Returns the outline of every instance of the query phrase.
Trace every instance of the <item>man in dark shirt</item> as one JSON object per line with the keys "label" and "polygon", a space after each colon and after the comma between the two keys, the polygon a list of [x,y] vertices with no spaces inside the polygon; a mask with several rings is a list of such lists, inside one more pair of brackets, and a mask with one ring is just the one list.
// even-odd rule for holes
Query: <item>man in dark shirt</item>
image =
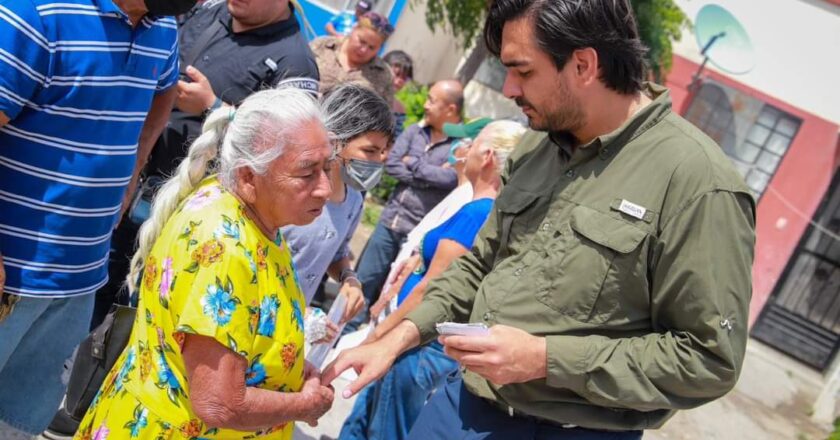
{"label": "man in dark shirt", "polygon": [[253,92],[275,86],[289,78],[307,78],[312,81],[296,81],[295,86],[317,93],[319,76],[316,62],[294,15],[294,9],[288,0],[253,0],[243,5],[239,2],[215,0],[205,3],[188,17],[180,29],[181,69],[184,74],[179,84],[179,95],[169,125],[155,147],[146,174],[170,175],[193,139],[200,134],[205,113],[226,103],[236,105]]}

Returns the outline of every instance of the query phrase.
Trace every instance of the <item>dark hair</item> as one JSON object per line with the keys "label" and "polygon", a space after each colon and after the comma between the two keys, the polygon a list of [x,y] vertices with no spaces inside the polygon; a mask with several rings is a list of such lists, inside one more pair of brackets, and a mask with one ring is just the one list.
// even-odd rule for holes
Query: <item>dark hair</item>
{"label": "dark hair", "polygon": [[558,69],[563,68],[574,50],[591,47],[598,53],[600,68],[600,80],[609,88],[623,94],[632,94],[642,89],[646,68],[644,58],[647,50],[640,39],[632,9],[628,0],[495,0],[490,7],[484,29],[484,40],[491,53],[499,57],[501,51],[502,33],[505,22],[527,17],[533,21],[535,37],[541,49],[550,55]]}
{"label": "dark hair", "polygon": [[357,84],[343,84],[329,90],[322,98],[322,110],[325,116],[325,126],[332,135],[332,139],[344,145],[359,136],[369,132],[377,132],[387,134],[391,143],[395,124],[390,104],[371,89]]}
{"label": "dark hair", "polygon": [[413,60],[407,53],[401,50],[392,50],[385,55],[383,59],[387,64],[394,68],[398,69],[401,74],[408,79],[413,79]]}

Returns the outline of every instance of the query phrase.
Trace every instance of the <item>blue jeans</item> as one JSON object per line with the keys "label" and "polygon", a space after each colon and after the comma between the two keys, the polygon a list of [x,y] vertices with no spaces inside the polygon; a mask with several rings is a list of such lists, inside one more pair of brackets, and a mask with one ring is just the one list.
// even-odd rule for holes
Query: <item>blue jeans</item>
{"label": "blue jeans", "polygon": [[94,294],[58,299],[21,297],[8,317],[0,323],[0,420],[13,428],[32,434],[39,434],[48,426],[59,406],[66,387],[61,380],[64,362],[71,356],[75,348],[87,335],[94,304]]}
{"label": "blue jeans", "polygon": [[[376,226],[361,255],[356,270],[359,281],[362,285],[363,293],[368,307],[376,301],[389,273],[391,264],[398,254],[401,246],[406,240],[407,235],[389,229],[380,222]],[[351,333],[368,320],[368,313],[365,309],[345,325],[344,334]]]}
{"label": "blue jeans", "polygon": [[473,440],[501,440],[512,439],[523,440],[527,439],[542,440],[641,440],[643,431],[604,431],[577,427],[567,428],[530,418],[511,416],[493,406],[487,401],[470,393],[464,386],[460,377],[454,377],[449,379],[447,384],[432,397],[421,413],[408,437],[409,440],[445,440],[450,439]]}
{"label": "blue jeans", "polygon": [[385,376],[367,387],[359,394],[352,410],[342,428],[339,439],[344,440],[370,439],[393,440],[405,439],[430,395],[438,388],[444,384],[447,376],[458,370],[458,364],[443,353],[443,348],[439,343],[435,342],[427,346],[420,347],[408,352],[399,358]]}

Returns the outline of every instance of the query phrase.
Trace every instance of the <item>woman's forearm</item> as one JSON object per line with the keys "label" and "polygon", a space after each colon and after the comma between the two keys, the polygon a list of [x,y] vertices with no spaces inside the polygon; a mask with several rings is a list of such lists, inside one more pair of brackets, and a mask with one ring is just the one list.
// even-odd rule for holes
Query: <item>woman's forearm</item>
{"label": "woman's forearm", "polygon": [[283,392],[247,387],[245,381],[245,375],[248,365],[247,360],[208,337],[188,334],[183,347],[183,355],[190,388],[190,402],[194,412],[207,426],[245,431],[261,430],[299,420],[315,420],[319,416],[318,411],[323,408],[324,398],[320,393],[322,389],[315,378],[308,380],[300,392]]}
{"label": "woman's forearm", "polygon": [[387,333],[405,319],[405,317],[419,305],[422,301],[428,280],[425,276],[412,290],[400,306],[380,324],[374,329],[374,336],[377,340]]}

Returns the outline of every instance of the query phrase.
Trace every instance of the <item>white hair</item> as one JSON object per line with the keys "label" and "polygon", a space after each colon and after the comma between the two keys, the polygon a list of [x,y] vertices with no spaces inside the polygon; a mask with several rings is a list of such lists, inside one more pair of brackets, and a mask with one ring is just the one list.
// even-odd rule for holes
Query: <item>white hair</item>
{"label": "white hair", "polygon": [[[158,191],[151,206],[151,216],[140,228],[138,236],[138,248],[131,261],[129,273],[126,280],[130,292],[134,293],[136,282],[151,249],[166,223],[181,203],[207,175],[217,170],[221,184],[228,190],[236,189],[237,169],[250,168],[256,174],[261,175],[266,173],[271,162],[278,158],[302,126],[313,121],[323,126],[323,116],[317,103],[310,94],[295,88],[280,89],[268,89],[255,93],[244,100],[238,108],[223,107],[214,111],[206,118],[201,135],[192,143],[186,156],[175,172]],[[210,166],[215,159],[217,166]]]}
{"label": "white hair", "polygon": [[501,173],[509,156],[514,150],[527,130],[523,125],[517,122],[509,120],[498,120],[490,123],[483,128],[479,135],[485,141],[485,145],[493,150],[495,156],[497,167],[497,171]]}

